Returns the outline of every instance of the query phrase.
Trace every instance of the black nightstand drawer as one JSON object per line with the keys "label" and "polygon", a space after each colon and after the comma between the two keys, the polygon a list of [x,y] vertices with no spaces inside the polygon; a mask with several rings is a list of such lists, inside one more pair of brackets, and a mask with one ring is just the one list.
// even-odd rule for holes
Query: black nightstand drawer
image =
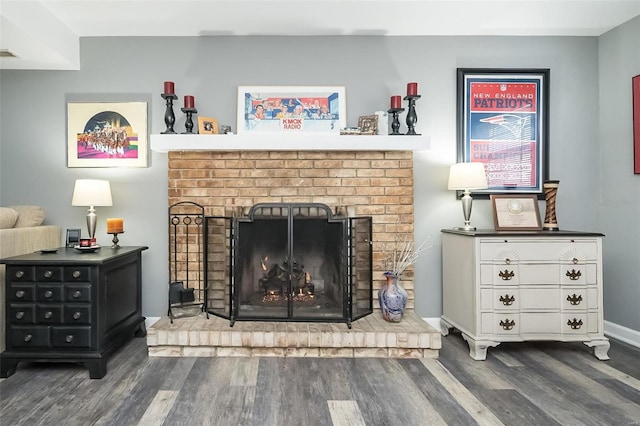
{"label": "black nightstand drawer", "polygon": [[7,298],[8,302],[31,302],[35,301],[36,288],[34,284],[21,284],[11,283],[7,291]]}
{"label": "black nightstand drawer", "polygon": [[64,309],[64,324],[91,324],[91,305],[66,305]]}
{"label": "black nightstand drawer", "polygon": [[63,288],[62,284],[38,284],[36,288],[36,300],[39,302],[59,302],[63,301]]}
{"label": "black nightstand drawer", "polygon": [[9,333],[12,346],[21,348],[32,347],[36,348],[49,347],[50,343],[49,335],[50,337],[49,326],[34,326],[30,327],[14,326],[10,326]]}
{"label": "black nightstand drawer", "polygon": [[88,327],[52,327],[52,339],[53,347],[57,348],[70,347],[76,348],[80,347],[91,348],[91,327],[87,326]]}
{"label": "black nightstand drawer", "polygon": [[68,282],[81,281],[90,281],[90,268],[82,266],[66,266],[63,273],[64,281]]}
{"label": "black nightstand drawer", "polygon": [[58,282],[62,280],[62,276],[61,267],[53,266],[37,266],[36,269],[36,280],[39,281],[58,281]]}
{"label": "black nightstand drawer", "polygon": [[10,323],[15,324],[31,324],[35,323],[35,306],[32,304],[11,304],[9,307],[9,319]]}
{"label": "black nightstand drawer", "polygon": [[51,304],[52,305],[38,305],[36,308],[36,318],[38,323],[43,324],[58,324],[62,323],[63,315],[63,306]]}
{"label": "black nightstand drawer", "polygon": [[7,266],[6,275],[7,279],[11,281],[16,281],[25,282],[34,281],[35,273],[35,267],[31,266],[26,266],[21,265],[17,266]]}
{"label": "black nightstand drawer", "polygon": [[91,284],[65,284],[65,300],[68,302],[91,302]]}

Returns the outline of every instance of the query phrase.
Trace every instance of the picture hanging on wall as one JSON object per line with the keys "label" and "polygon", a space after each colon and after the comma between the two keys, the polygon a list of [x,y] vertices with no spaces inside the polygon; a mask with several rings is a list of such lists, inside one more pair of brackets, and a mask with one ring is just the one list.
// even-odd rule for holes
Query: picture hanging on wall
{"label": "picture hanging on wall", "polygon": [[458,162],[479,162],[484,164],[488,181],[488,189],[473,191],[474,197],[488,198],[489,194],[533,194],[539,199],[544,199],[543,183],[548,177],[549,129],[549,69],[474,69],[458,68],[457,73],[457,120]]}
{"label": "picture hanging on wall", "polygon": [[297,132],[314,133],[339,133],[341,128],[346,127],[346,111],[345,88],[341,86],[336,87],[320,86],[240,86],[238,90],[237,133],[293,133]]}
{"label": "picture hanging on wall", "polygon": [[67,167],[148,167],[147,102],[67,102]]}
{"label": "picture hanging on wall", "polygon": [[633,118],[633,128],[634,150],[634,174],[640,174],[640,75],[637,75],[632,78],[632,92],[633,112],[632,110]]}

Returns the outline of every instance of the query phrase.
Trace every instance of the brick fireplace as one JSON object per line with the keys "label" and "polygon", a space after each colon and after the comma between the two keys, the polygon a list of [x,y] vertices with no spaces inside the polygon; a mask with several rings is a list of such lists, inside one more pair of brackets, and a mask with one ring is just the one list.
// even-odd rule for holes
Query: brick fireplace
{"label": "brick fireplace", "polygon": [[[441,344],[440,333],[417,316],[414,311],[414,282],[411,268],[403,274],[402,284],[409,294],[407,314],[400,323],[389,323],[383,320],[377,307],[377,291],[386,281],[384,277],[384,258],[397,239],[413,240],[414,224],[413,151],[429,148],[425,137],[390,136],[384,137],[324,136],[321,148],[314,140],[276,136],[255,137],[227,136],[202,136],[152,135],[151,148],[159,152],[168,152],[169,205],[181,202],[195,202],[204,207],[206,216],[227,216],[260,203],[321,203],[337,210],[349,209],[349,216],[367,216],[372,218],[374,313],[353,322],[352,329],[341,323],[273,322],[239,321],[231,328],[229,321],[215,316],[182,318],[172,323],[165,317],[149,328],[147,339],[150,356],[250,356],[337,357],[437,357]],[[226,279],[209,280],[210,292],[225,292]]]}
{"label": "brick fireplace", "polygon": [[[183,201],[192,201],[204,206],[207,216],[229,216],[232,207],[247,209],[258,203],[321,203],[333,208],[352,207],[356,216],[371,216],[373,224],[373,266],[374,290],[385,282],[383,275],[385,251],[390,250],[397,237],[413,240],[414,219],[413,196],[413,153],[409,151],[253,151],[242,152],[194,151],[172,151],[168,153],[169,205]],[[413,274],[409,271],[403,275],[402,284],[409,294],[408,309],[414,308]]]}

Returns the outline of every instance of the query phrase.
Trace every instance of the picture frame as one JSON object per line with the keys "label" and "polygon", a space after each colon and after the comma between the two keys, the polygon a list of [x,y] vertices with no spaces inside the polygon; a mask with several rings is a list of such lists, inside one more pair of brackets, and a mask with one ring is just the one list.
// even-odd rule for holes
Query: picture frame
{"label": "picture frame", "polygon": [[358,120],[358,127],[361,133],[360,134],[370,135],[374,135],[378,133],[378,115],[368,115],[366,116],[360,116]]}
{"label": "picture frame", "polygon": [[544,199],[543,182],[548,179],[549,149],[549,69],[491,69],[457,68],[457,152],[458,162],[481,162],[485,164],[488,182],[488,189],[473,191],[474,198],[487,198],[491,194],[521,193],[534,195],[539,199]]}
{"label": "picture frame", "polygon": [[295,133],[299,132],[324,134],[331,133],[339,134],[341,128],[346,127],[346,103],[344,86],[238,86],[237,134],[258,133]]}
{"label": "picture frame", "polygon": [[538,231],[542,229],[542,225],[540,215],[537,196],[532,194],[490,194],[490,198],[492,206],[494,225],[495,231],[511,231],[515,230],[522,231]]}
{"label": "picture frame", "polygon": [[72,102],[67,102],[67,167],[148,167],[148,107],[147,102]]}
{"label": "picture frame", "polygon": [[198,126],[199,134],[218,134],[219,132],[218,120],[216,118],[204,117],[198,116]]}
{"label": "picture frame", "polygon": [[66,230],[66,247],[68,248],[72,248],[79,244],[81,237],[81,229],[79,228],[71,228]]}
{"label": "picture frame", "polygon": [[632,76],[632,91],[633,113],[633,133],[634,169],[634,174],[640,174],[640,75]]}

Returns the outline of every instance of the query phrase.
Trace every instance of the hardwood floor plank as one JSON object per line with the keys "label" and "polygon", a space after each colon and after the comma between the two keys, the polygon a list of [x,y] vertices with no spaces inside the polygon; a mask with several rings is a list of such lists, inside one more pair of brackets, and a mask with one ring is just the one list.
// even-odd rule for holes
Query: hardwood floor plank
{"label": "hardwood floor plank", "polygon": [[[468,390],[439,362],[434,359],[422,359],[421,362],[434,377],[452,397],[456,403],[460,405],[477,424],[489,426],[499,426],[503,423],[483,404]],[[472,422],[467,422],[464,424],[472,424]],[[440,403],[435,405],[440,408]],[[448,406],[446,411],[451,411]],[[451,424],[449,419],[447,418],[448,423]]]}
{"label": "hardwood floor plank", "polygon": [[[561,425],[556,421],[545,412],[544,408],[536,405],[522,395],[518,390],[510,389],[489,389],[482,392],[479,398],[500,420],[504,425],[541,426],[548,426]],[[567,424],[578,425],[578,422],[566,423]]]}
{"label": "hardwood floor plank", "polygon": [[230,386],[256,386],[259,364],[259,358],[237,358],[234,367],[232,367],[232,374],[230,382]]}
{"label": "hardwood floor plank", "polygon": [[333,426],[366,426],[358,405],[356,401],[341,401],[329,400],[327,402],[329,409]]}
{"label": "hardwood floor plank", "polygon": [[420,424],[439,425],[447,423],[421,391],[400,363],[412,360],[382,359],[377,358],[368,360],[356,359],[357,371],[360,376],[352,388],[355,393],[359,406],[367,424],[383,424],[387,425],[405,424],[409,425]]}
{"label": "hardwood floor plank", "polygon": [[160,390],[156,395],[150,405],[148,406],[138,424],[138,426],[161,426],[164,422],[169,411],[177,398],[178,392],[176,391]]}
{"label": "hardwood floor plank", "polygon": [[[142,374],[138,382],[133,387],[131,391],[123,395],[123,400],[118,404],[110,418],[103,418],[97,423],[101,424],[117,426],[130,422],[137,422],[145,415],[146,411],[152,405],[163,385],[166,377],[162,374]],[[150,371],[165,372],[169,372],[173,370],[177,364],[178,358],[155,358],[148,358],[148,363],[146,370]]]}

